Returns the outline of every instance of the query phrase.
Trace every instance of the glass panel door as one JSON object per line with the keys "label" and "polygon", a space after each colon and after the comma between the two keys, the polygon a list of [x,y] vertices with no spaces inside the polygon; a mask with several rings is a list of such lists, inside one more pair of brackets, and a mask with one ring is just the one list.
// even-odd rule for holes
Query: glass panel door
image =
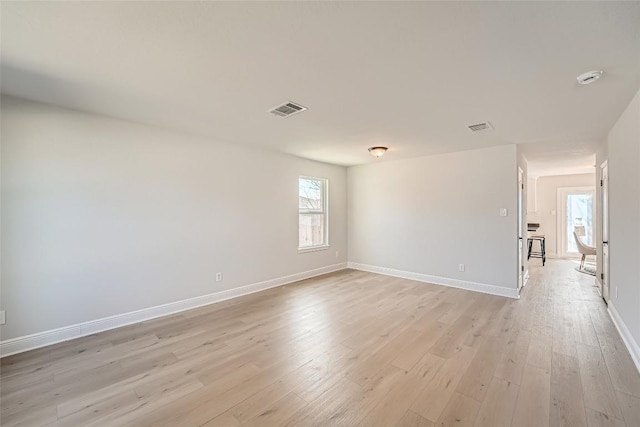
{"label": "glass panel door", "polygon": [[593,192],[588,192],[584,193],[579,193],[567,194],[566,203],[567,223],[565,236],[567,244],[566,253],[578,253],[578,248],[573,234],[574,230],[582,242],[589,246],[594,246],[594,241],[593,200],[594,202]]}
{"label": "glass panel door", "polygon": [[562,257],[575,257],[579,256],[577,244],[573,233],[575,231],[580,240],[585,244],[589,246],[595,246],[595,212],[594,208],[595,196],[595,186],[593,187],[584,187],[558,188],[558,208],[560,215],[558,215],[557,230],[558,255]]}

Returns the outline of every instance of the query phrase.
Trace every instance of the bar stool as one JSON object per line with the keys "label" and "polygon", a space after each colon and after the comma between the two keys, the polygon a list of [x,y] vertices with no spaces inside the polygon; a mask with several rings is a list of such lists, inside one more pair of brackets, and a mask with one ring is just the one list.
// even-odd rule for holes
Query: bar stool
{"label": "bar stool", "polygon": [[[536,258],[542,258],[542,264],[544,267],[546,260],[545,239],[545,235],[533,235],[528,238],[528,254],[527,259],[528,261],[531,257]],[[533,245],[534,241],[538,241],[540,246],[540,251],[533,251]]]}

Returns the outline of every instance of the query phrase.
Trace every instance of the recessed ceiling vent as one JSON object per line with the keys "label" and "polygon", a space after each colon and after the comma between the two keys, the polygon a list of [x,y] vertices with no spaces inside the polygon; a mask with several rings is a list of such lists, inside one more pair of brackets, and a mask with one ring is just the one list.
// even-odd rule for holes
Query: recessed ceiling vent
{"label": "recessed ceiling vent", "polygon": [[267,111],[273,114],[280,117],[288,117],[306,110],[307,108],[303,106],[290,101],[286,103],[275,107]]}
{"label": "recessed ceiling vent", "polygon": [[488,122],[482,122],[484,123],[480,123],[467,126],[472,132],[478,132],[491,130],[493,129],[492,125]]}
{"label": "recessed ceiling vent", "polygon": [[578,84],[582,85],[586,85],[594,82],[600,78],[603,74],[603,70],[593,70],[595,71],[591,71],[584,73],[577,77],[577,80]]}

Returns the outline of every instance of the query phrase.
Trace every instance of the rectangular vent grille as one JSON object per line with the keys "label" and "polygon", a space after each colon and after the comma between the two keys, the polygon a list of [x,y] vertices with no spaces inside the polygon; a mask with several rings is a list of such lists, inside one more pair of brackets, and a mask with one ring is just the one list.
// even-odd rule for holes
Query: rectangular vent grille
{"label": "rectangular vent grille", "polygon": [[476,132],[488,130],[492,130],[493,129],[492,125],[488,122],[485,122],[476,124],[472,125],[467,126],[472,132]]}
{"label": "rectangular vent grille", "polygon": [[288,117],[295,114],[299,113],[307,109],[307,108],[303,106],[290,101],[286,103],[273,108],[268,111],[273,114],[280,117]]}

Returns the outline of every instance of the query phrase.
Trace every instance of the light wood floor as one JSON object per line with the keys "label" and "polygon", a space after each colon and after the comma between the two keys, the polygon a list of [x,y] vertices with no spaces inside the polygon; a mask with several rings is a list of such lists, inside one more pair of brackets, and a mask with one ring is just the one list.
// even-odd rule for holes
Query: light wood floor
{"label": "light wood floor", "polygon": [[1,384],[2,426],[26,425],[79,426],[96,425],[177,426],[332,426],[571,426],[640,426],[640,378],[593,285],[593,277],[576,272],[571,261],[550,260],[545,267],[531,266],[531,278],[519,301],[349,270],[176,315],[2,359]]}

